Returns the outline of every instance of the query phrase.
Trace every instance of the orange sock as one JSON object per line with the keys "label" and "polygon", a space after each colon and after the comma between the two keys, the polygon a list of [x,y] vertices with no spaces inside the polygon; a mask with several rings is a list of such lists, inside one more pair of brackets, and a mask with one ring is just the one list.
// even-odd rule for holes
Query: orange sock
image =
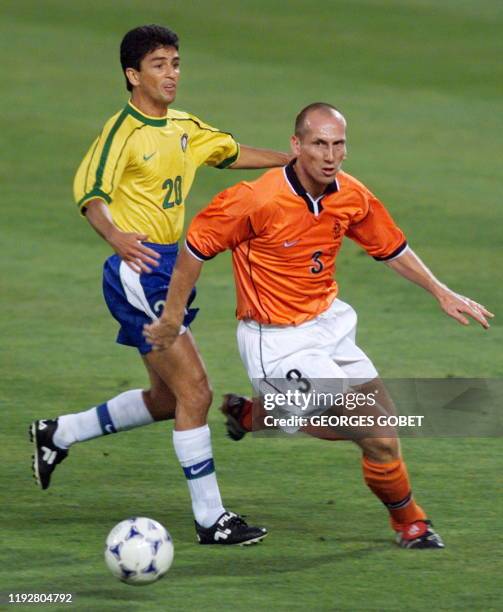
{"label": "orange sock", "polygon": [[264,421],[264,419],[267,413],[264,409],[260,398],[253,398],[252,400],[246,399],[242,411],[240,419],[240,423],[243,428],[248,431],[254,431],[254,432],[262,430],[266,428]]}
{"label": "orange sock", "polygon": [[372,491],[383,503],[387,508],[390,514],[391,526],[397,531],[404,531],[404,526],[419,520],[423,520],[427,517],[421,507],[414,501],[405,464],[401,458],[388,463],[378,463],[372,462],[364,456],[362,460],[363,474],[366,483]]}
{"label": "orange sock", "polygon": [[240,423],[243,428],[248,431],[252,431],[253,427],[253,401],[246,399],[243,408],[240,420]]}

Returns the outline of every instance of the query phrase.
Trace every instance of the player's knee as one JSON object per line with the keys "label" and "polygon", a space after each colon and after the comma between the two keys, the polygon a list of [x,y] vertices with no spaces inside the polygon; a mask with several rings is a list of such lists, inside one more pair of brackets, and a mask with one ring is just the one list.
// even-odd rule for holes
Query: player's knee
{"label": "player's knee", "polygon": [[184,395],[181,399],[181,403],[189,408],[194,413],[207,413],[211,405],[213,398],[213,393],[209,383],[208,378],[205,376],[195,381],[192,381]]}
{"label": "player's knee", "polygon": [[205,380],[201,385],[199,392],[199,398],[201,405],[204,405],[206,411],[208,411],[212,403],[213,399],[213,391],[211,387],[207,378]]}
{"label": "player's knee", "polygon": [[368,438],[360,442],[360,445],[365,455],[369,460],[378,462],[379,463],[387,463],[398,459],[400,455],[400,447],[398,438],[394,437],[388,438]]}

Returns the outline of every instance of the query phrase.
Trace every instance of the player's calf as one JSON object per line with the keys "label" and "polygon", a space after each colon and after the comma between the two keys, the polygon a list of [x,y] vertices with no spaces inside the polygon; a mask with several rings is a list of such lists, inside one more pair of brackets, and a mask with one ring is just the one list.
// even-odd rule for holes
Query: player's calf
{"label": "player's calf", "polygon": [[143,392],[143,399],[148,410],[154,421],[170,420],[175,418],[176,412],[176,401],[174,397],[171,393],[162,393],[153,388]]}
{"label": "player's calf", "polygon": [[357,445],[361,448],[366,458],[373,462],[385,464],[396,460],[400,458],[400,443],[398,437],[373,437],[357,439],[354,440]]}

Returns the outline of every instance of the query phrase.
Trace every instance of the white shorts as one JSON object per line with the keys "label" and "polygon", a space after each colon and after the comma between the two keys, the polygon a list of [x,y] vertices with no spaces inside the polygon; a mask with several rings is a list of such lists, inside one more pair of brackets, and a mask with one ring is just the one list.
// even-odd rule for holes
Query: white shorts
{"label": "white shorts", "polygon": [[345,392],[350,386],[363,384],[377,377],[378,373],[370,359],[355,343],[357,316],[353,308],[337,298],[328,309],[314,319],[297,326],[277,326],[260,324],[251,320],[240,321],[237,331],[238,346],[242,360],[256,392],[261,393],[267,392],[267,387],[278,388],[282,381],[301,382],[296,386],[302,391],[302,382],[314,380],[318,391]]}

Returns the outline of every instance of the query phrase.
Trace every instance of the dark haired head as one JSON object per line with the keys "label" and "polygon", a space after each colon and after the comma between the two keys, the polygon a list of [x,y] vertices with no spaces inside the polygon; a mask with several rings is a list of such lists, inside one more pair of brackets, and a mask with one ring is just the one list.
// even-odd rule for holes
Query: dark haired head
{"label": "dark haired head", "polygon": [[[165,27],[156,25],[147,25],[135,28],[126,33],[120,45],[120,59],[123,71],[125,72],[126,68],[133,68],[139,71],[141,61],[147,54],[161,47],[175,47],[178,51],[179,45],[179,40],[177,34]],[[126,85],[128,90],[131,91],[132,87],[126,76]]]}
{"label": "dark haired head", "polygon": [[328,103],[321,102],[317,102],[308,105],[300,111],[296,118],[295,123],[295,135],[299,138],[303,136],[306,130],[306,126],[307,120],[309,113],[313,111],[322,110],[330,113],[330,112],[334,111],[340,114],[340,111],[334,106]]}

